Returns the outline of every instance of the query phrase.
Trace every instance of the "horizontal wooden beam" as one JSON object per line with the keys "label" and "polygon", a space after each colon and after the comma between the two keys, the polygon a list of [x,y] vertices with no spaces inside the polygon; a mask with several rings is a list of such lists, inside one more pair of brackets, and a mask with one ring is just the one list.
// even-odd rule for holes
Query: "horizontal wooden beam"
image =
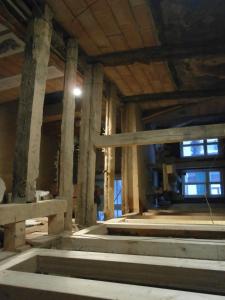
{"label": "horizontal wooden beam", "polygon": [[217,138],[225,136],[225,124],[212,124],[214,125],[209,125],[195,126],[179,128],[174,128],[158,130],[142,131],[131,133],[127,133],[115,134],[108,136],[96,135],[94,138],[94,143],[96,148],[117,147],[129,146],[140,145],[159,144],[170,143],[174,143],[181,142],[187,140],[203,139],[208,138]]}
{"label": "horizontal wooden beam", "polygon": [[107,54],[91,57],[87,58],[89,63],[101,63],[106,66],[110,66],[127,65],[132,64],[137,62],[146,63],[158,61],[162,61],[174,59],[181,59],[195,57],[200,57],[204,56],[213,55],[224,54],[225,50],[225,44],[220,44],[216,45],[212,43],[207,45],[198,45],[166,46],[157,46],[145,48],[126,51],[109,53]]}
{"label": "horizontal wooden beam", "polygon": [[66,206],[67,204],[65,200],[58,199],[56,200],[45,200],[41,202],[34,203],[16,204],[4,204],[0,205],[0,225],[4,225],[8,224],[15,223],[29,219],[41,217],[47,217],[52,216],[63,213],[66,211]]}
{"label": "horizontal wooden beam", "polygon": [[123,102],[136,102],[140,103],[153,101],[160,100],[169,100],[195,98],[204,98],[218,96],[224,96],[225,94],[225,89],[213,89],[205,90],[207,89],[203,90],[186,90],[169,92],[159,93],[142,94],[138,95],[128,96],[124,96],[121,98]]}

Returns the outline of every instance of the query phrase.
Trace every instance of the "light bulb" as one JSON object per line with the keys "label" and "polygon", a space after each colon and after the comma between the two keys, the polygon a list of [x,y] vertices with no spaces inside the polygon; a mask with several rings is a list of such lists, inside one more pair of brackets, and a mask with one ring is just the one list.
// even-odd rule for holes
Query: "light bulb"
{"label": "light bulb", "polygon": [[80,97],[82,95],[82,91],[81,88],[77,87],[76,86],[73,90],[73,95],[77,97]]}

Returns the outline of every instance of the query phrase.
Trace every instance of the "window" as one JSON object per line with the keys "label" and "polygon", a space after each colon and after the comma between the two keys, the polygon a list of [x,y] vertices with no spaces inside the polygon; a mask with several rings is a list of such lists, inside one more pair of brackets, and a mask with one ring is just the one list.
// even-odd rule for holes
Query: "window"
{"label": "window", "polygon": [[203,197],[207,195],[207,196],[212,197],[216,197],[222,196],[222,175],[220,170],[187,170],[183,176],[182,182],[183,188],[183,195],[186,197]]}
{"label": "window", "polygon": [[114,217],[117,218],[122,216],[122,180],[115,180],[114,183]]}
{"label": "window", "polygon": [[182,142],[181,145],[181,156],[184,157],[190,157],[209,156],[218,155],[219,153],[219,142],[217,138],[214,139],[200,140],[186,141]]}

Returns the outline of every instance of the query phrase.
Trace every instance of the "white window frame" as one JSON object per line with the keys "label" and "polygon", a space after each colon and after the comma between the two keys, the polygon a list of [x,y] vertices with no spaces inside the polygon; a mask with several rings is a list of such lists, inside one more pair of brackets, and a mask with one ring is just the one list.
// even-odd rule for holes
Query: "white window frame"
{"label": "white window frame", "polygon": [[[185,159],[192,158],[206,157],[210,157],[219,156],[221,154],[220,147],[220,142],[218,138],[217,141],[218,142],[209,142],[207,141],[211,139],[204,139],[202,143],[198,143],[199,140],[194,140],[190,141],[194,143],[187,145],[182,144],[186,141],[180,143],[180,151],[181,157]],[[184,156],[184,148],[189,147],[191,146],[203,146],[204,152],[204,154],[195,155],[191,156]],[[216,154],[208,154],[207,150],[207,146],[209,145],[217,145],[218,147],[218,153]],[[197,141],[196,142],[196,143],[193,142]]]}
{"label": "white window frame", "polygon": [[[209,198],[219,198],[224,197],[224,186],[223,181],[224,183],[223,177],[223,173],[222,169],[186,169],[188,170],[183,170],[184,173],[191,172],[205,172],[206,174],[206,180],[203,182],[193,182],[185,183],[185,178],[184,180],[185,174],[182,175],[182,194],[184,197],[185,198],[202,198],[206,196]],[[185,195],[185,187],[186,185],[190,185],[192,184],[196,185],[197,184],[204,184],[206,188],[206,194],[202,195]],[[214,195],[210,194],[210,185],[212,184],[220,184],[221,186],[221,194],[219,195]],[[216,182],[210,182],[209,173],[211,172],[220,172],[220,181]]]}

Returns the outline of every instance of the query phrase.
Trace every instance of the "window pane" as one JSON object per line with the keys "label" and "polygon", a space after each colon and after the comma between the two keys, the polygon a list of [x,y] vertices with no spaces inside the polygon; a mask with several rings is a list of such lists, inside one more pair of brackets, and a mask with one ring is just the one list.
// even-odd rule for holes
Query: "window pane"
{"label": "window pane", "polygon": [[207,143],[218,143],[218,139],[216,138],[214,139],[207,139]]}
{"label": "window pane", "polygon": [[185,141],[184,140],[183,145],[188,145],[199,144],[203,144],[203,141],[205,140],[194,140],[192,141]]}
{"label": "window pane", "polygon": [[190,172],[190,171],[186,173],[184,179],[186,184],[187,183],[199,183],[203,182],[203,184],[206,180],[206,173],[204,172],[198,172],[200,171],[194,172],[196,171]]}
{"label": "window pane", "polygon": [[213,195],[221,195],[222,194],[221,189],[221,184],[210,184],[210,194]]}
{"label": "window pane", "polygon": [[188,184],[190,185],[185,185],[185,196],[201,196],[205,195],[206,191],[206,188],[205,184]]}
{"label": "window pane", "polygon": [[218,148],[218,144],[211,144],[207,145],[207,151],[208,155],[214,155],[219,153]]}
{"label": "window pane", "polygon": [[183,147],[183,156],[185,157],[200,156],[204,155],[204,149],[203,145],[197,146],[193,146],[193,145],[191,146],[187,146]]}
{"label": "window pane", "polygon": [[221,180],[221,175],[219,171],[213,171],[209,172],[209,181],[212,182],[220,182]]}

